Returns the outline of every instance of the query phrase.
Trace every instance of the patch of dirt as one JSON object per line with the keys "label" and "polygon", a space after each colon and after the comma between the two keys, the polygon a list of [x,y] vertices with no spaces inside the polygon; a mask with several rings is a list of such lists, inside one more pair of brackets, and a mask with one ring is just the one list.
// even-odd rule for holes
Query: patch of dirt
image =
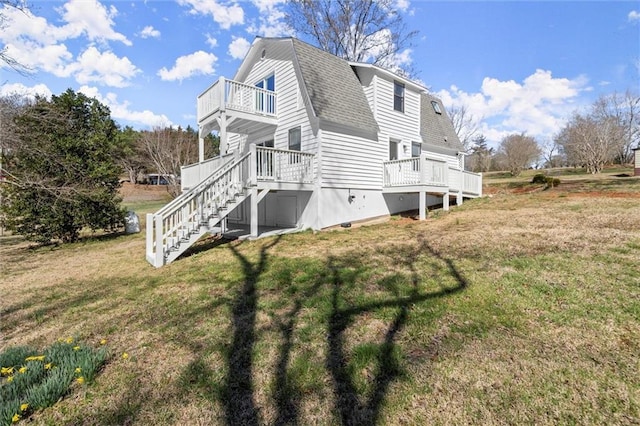
{"label": "patch of dirt", "polygon": [[168,187],[165,185],[150,185],[134,184],[127,182],[122,184],[119,192],[122,197],[124,202],[132,202],[147,201],[164,200],[170,197],[168,191]]}

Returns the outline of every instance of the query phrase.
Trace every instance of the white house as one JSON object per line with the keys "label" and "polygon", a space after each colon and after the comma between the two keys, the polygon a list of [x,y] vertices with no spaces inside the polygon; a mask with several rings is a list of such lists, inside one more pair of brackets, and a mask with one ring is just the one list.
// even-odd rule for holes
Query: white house
{"label": "white house", "polygon": [[[196,240],[207,233],[233,233],[255,238],[271,234],[308,229],[318,230],[332,226],[377,218],[404,211],[418,209],[420,219],[426,218],[427,206],[441,204],[446,211],[452,200],[459,205],[463,199],[481,196],[482,176],[465,171],[463,148],[440,100],[430,95],[424,87],[381,68],[369,64],[349,62],[293,38],[256,38],[232,81],[222,77],[197,98],[200,139],[200,162],[183,168],[181,179],[184,193],[158,212],[147,216],[147,260],[157,267],[174,260]],[[221,156],[205,160],[203,138],[213,130],[219,132]]]}

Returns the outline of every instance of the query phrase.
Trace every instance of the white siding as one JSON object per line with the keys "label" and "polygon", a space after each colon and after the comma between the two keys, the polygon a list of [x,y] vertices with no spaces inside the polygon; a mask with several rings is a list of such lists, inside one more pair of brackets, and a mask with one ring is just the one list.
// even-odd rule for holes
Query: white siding
{"label": "white siding", "polygon": [[350,188],[382,188],[382,162],[387,156],[387,145],[374,140],[322,130],[322,186]]}
{"label": "white siding", "polygon": [[458,157],[453,155],[448,155],[440,153],[438,153],[423,149],[423,151],[428,157],[442,160],[447,161],[449,167],[455,168],[456,169],[460,169],[460,166]]}
{"label": "white siding", "polygon": [[372,81],[375,88],[375,99],[374,103],[375,107],[374,113],[380,130],[380,141],[387,145],[389,138],[402,141],[398,151],[399,159],[411,157],[411,142],[421,142],[420,129],[420,94],[405,86],[404,112],[394,111],[394,81],[386,79],[376,75]]}
{"label": "white siding", "polygon": [[[299,100],[298,82],[291,59],[282,53],[278,58],[267,58],[257,61],[253,66],[244,82],[252,85],[273,73],[275,77],[275,90],[277,94],[277,107],[278,124],[274,136],[274,147],[280,149],[288,149],[288,135],[289,129],[300,126],[302,130],[302,138],[301,151],[317,153],[317,140],[314,136],[306,110]],[[239,143],[254,143],[268,139],[263,135],[250,135],[242,142],[237,135],[229,138],[231,147],[237,147]],[[249,149],[245,145],[243,151]]]}

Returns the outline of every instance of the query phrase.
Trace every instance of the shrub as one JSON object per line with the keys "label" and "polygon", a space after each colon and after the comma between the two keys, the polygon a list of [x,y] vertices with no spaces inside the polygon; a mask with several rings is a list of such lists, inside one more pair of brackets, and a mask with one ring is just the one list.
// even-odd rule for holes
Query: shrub
{"label": "shrub", "polygon": [[559,178],[555,178],[541,173],[537,173],[539,174],[534,175],[531,182],[533,184],[541,184],[545,185],[545,189],[551,188],[559,186],[561,182]]}

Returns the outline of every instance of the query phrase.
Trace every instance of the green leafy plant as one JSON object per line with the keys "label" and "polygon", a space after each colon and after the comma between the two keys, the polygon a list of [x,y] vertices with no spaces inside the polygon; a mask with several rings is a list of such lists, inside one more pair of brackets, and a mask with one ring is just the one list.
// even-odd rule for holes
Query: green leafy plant
{"label": "green leafy plant", "polygon": [[51,406],[62,397],[74,386],[82,386],[86,383],[91,382],[107,358],[108,354],[105,346],[95,349],[84,344],[75,342],[72,338],[61,339],[42,352],[33,348],[21,346],[8,348],[0,354],[0,424],[7,424],[17,423],[35,410]]}

